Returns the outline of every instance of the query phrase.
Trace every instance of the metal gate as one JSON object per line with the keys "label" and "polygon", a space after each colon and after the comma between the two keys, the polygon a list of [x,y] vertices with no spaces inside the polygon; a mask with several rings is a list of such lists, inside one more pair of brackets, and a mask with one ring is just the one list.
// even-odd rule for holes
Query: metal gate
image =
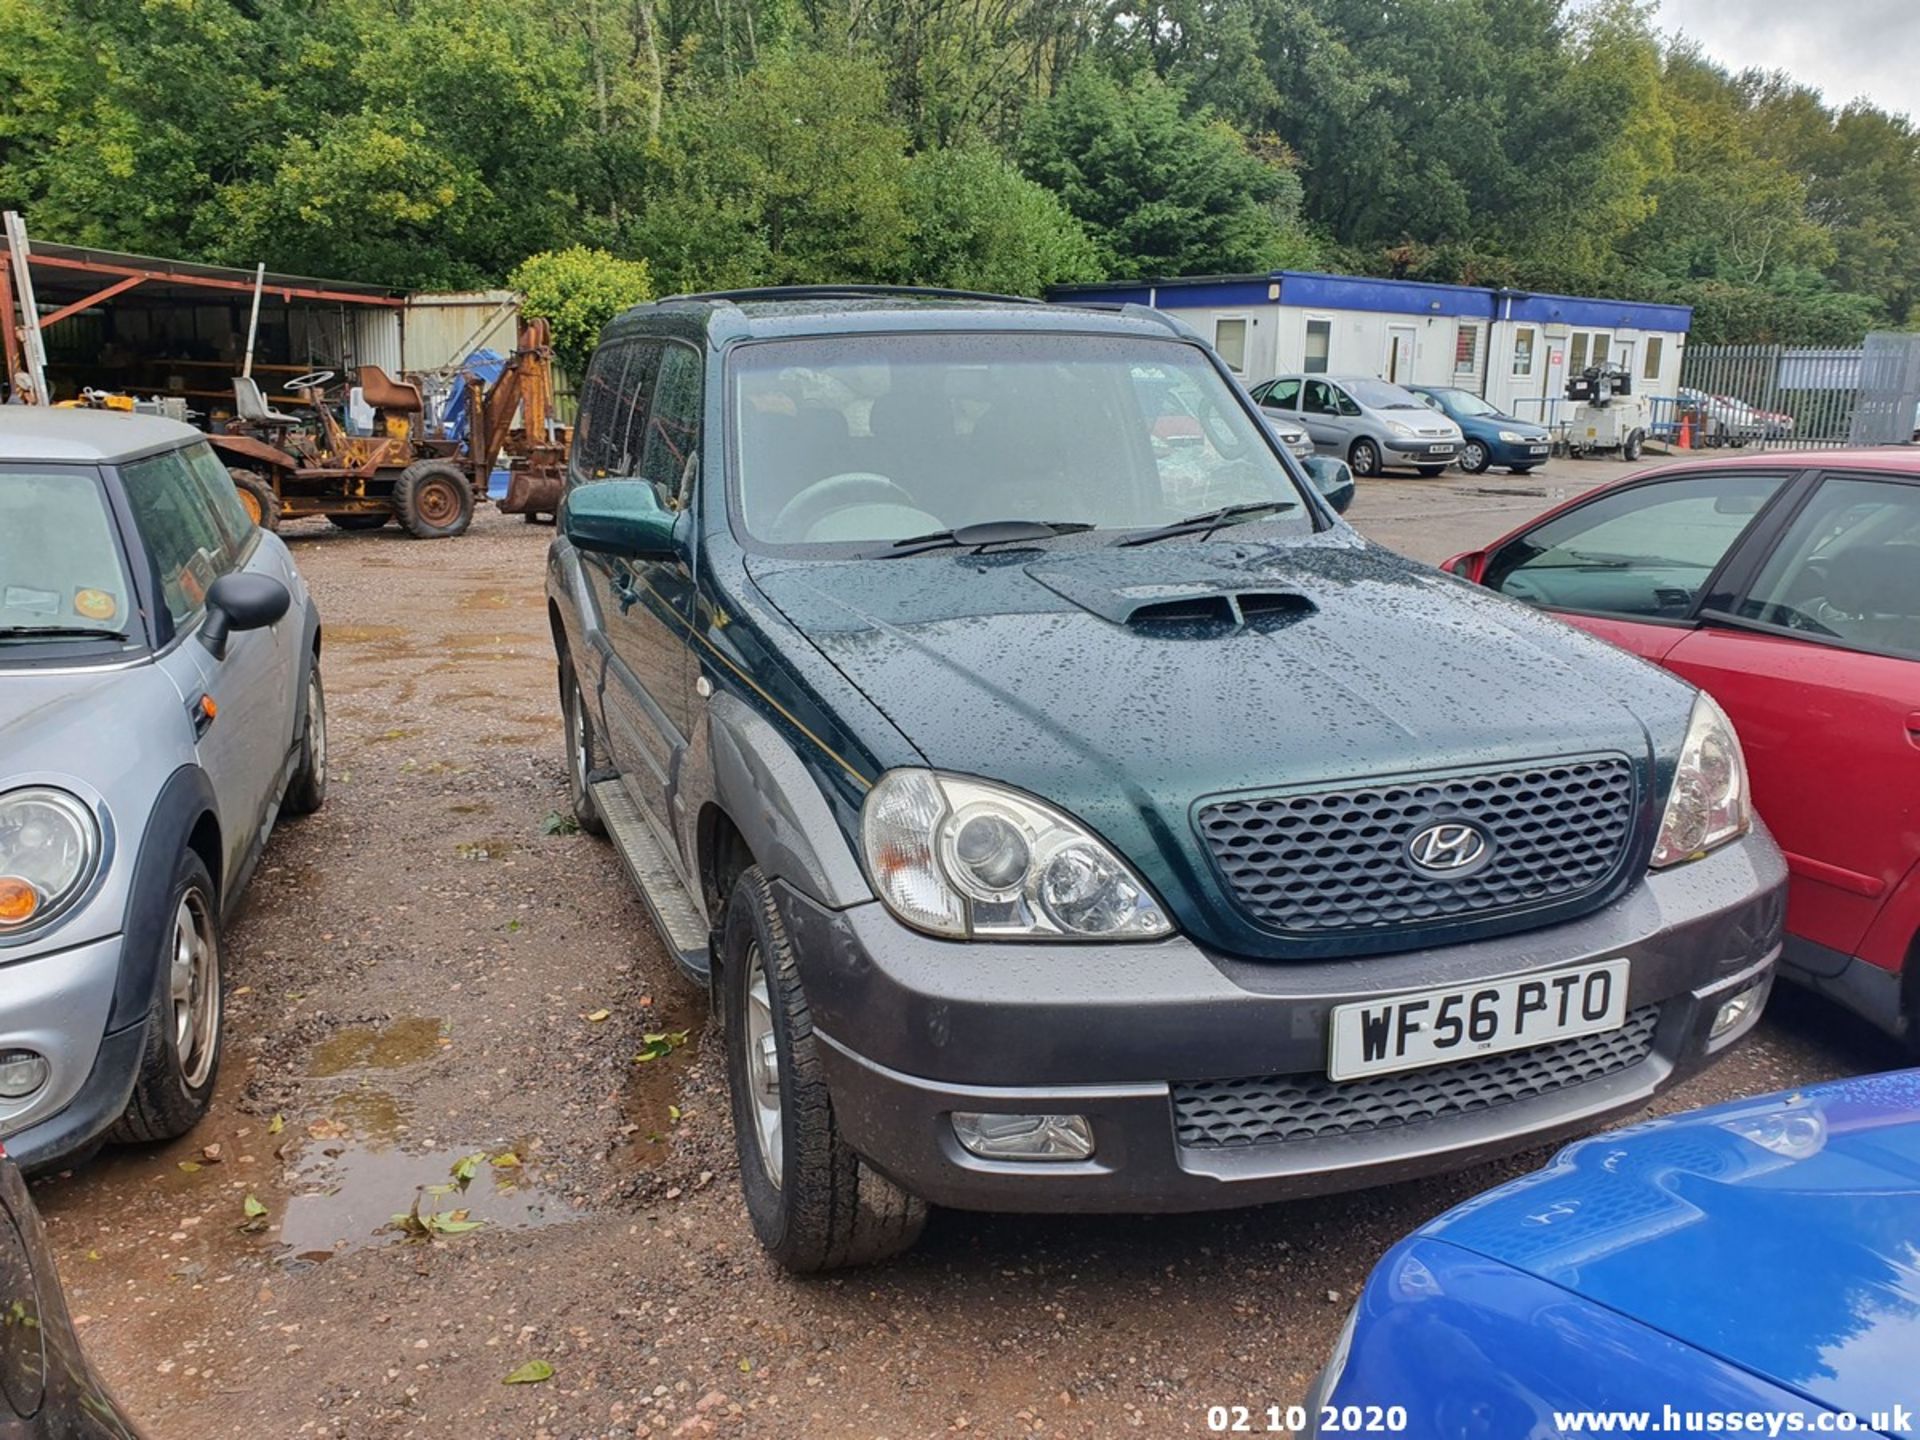
{"label": "metal gate", "polygon": [[1681,387],[1674,403],[1673,429],[1686,421],[1698,447],[1818,448],[1912,442],[1920,403],[1920,334],[1875,333],[1862,348],[1792,348],[1762,345],[1689,347],[1684,354]]}
{"label": "metal gate", "polygon": [[1920,333],[1877,333],[1869,336],[1862,356],[1858,397],[1854,412],[1851,435],[1852,443],[1864,445],[1911,443],[1920,431]]}

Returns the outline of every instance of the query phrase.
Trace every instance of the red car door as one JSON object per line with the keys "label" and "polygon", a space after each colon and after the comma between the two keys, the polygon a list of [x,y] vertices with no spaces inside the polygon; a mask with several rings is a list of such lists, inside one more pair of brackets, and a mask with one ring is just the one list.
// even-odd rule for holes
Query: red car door
{"label": "red car door", "polygon": [[1749,762],[1756,807],[1787,854],[1790,866],[1789,930],[1842,956],[1858,955],[1897,969],[1909,937],[1870,958],[1861,953],[1870,925],[1920,857],[1920,476],[1825,476],[1723,616],[1708,614],[1668,652],[1666,665],[1711,693],[1731,715]]}
{"label": "red car door", "polygon": [[1489,588],[1556,612],[1563,619],[1658,664],[1692,632],[1707,582],[1792,473],[1718,469],[1704,472],[1666,471],[1644,481],[1613,487],[1558,511],[1489,552],[1479,579]]}

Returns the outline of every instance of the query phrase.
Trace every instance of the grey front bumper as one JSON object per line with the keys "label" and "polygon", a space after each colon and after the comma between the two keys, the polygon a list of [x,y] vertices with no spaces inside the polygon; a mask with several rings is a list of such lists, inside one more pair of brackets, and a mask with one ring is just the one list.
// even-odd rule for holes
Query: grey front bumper
{"label": "grey front bumper", "polygon": [[[1251,962],[1211,953],[1182,938],[1146,945],[1099,946],[968,944],[931,939],[901,927],[876,903],[828,911],[786,887],[775,887],[797,953],[840,1129],[855,1149],[914,1193],[941,1205],[992,1210],[1145,1212],[1217,1208],[1384,1183],[1501,1155],[1577,1133],[1643,1103],[1739,1037],[1707,1038],[1721,1000],[1770,976],[1780,950],[1786,870],[1774,844],[1759,833],[1677,871],[1651,875],[1616,903],[1572,922],[1483,942],[1347,961]],[[1629,1008],[1658,1007],[1650,1051],[1629,1068],[1507,1103],[1359,1133],[1222,1148],[1188,1147],[1176,1138],[1173,1098],[1177,1085],[1242,1077],[1324,1076],[1330,1009],[1350,1001],[1548,970],[1621,955],[1631,960]],[[1085,1114],[1093,1124],[1096,1153],[1083,1163],[982,1160],[959,1147],[949,1118],[954,1111]]]}

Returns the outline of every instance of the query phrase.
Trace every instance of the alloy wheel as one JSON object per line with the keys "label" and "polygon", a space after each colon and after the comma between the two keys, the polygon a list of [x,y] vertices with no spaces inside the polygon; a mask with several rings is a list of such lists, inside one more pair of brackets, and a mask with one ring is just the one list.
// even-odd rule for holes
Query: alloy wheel
{"label": "alloy wheel", "polygon": [[762,948],[757,941],[750,943],[744,960],[747,967],[746,1064],[757,1148],[764,1170],[775,1189],[782,1188],[782,1152],[783,1104],[779,1070],[779,1044],[774,1025],[768,975]]}
{"label": "alloy wheel", "polygon": [[218,932],[207,895],[197,888],[189,888],[176,910],[169,982],[176,1057],[187,1089],[196,1090],[205,1084],[212,1071],[218,1052],[220,1020],[219,994],[221,969]]}

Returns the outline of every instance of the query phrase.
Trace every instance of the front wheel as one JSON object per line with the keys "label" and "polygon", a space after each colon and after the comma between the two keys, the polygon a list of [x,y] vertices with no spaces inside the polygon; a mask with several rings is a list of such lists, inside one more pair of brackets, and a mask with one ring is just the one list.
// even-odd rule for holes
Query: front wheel
{"label": "front wheel", "polygon": [[1463,445],[1458,462],[1460,470],[1470,474],[1481,474],[1490,467],[1490,454],[1486,445],[1478,440],[1469,440]]}
{"label": "front wheel", "polygon": [[884,1261],[912,1247],[925,1224],[927,1205],[866,1164],[839,1135],[790,941],[764,874],[754,865],[735,884],[727,910],[721,956],[720,994],[733,1118],[743,1189],[750,1221],[760,1243],[781,1266],[800,1274]]}
{"label": "front wheel", "polygon": [[417,461],[402,471],[394,490],[395,507],[405,528],[417,539],[454,538],[464,533],[471,523],[476,498],[464,471],[447,460]]}
{"label": "front wheel", "polygon": [[1639,429],[1634,429],[1628,435],[1622,449],[1622,459],[1629,463],[1638,461],[1642,456],[1645,438],[1645,432]]}
{"label": "front wheel", "polygon": [[1348,463],[1357,476],[1368,477],[1377,476],[1381,467],[1380,452],[1377,445],[1371,439],[1361,438],[1355,440],[1349,448]]}
{"label": "front wheel", "polygon": [[209,1109],[218,1072],[223,1028],[222,958],[223,938],[214,886],[208,870],[194,850],[183,849],[176,867],[169,926],[153,942],[160,946],[158,989],[149,1011],[141,1065],[127,1108],[109,1135],[120,1142],[145,1143],[174,1139],[192,1129]]}
{"label": "front wheel", "polygon": [[306,709],[296,770],[288,784],[283,807],[290,815],[305,815],[318,811],[325,802],[327,787],[327,730],[324,688],[317,654],[309,670],[306,698]]}
{"label": "front wheel", "polygon": [[562,657],[563,716],[568,746],[568,776],[570,808],[582,831],[597,836],[605,836],[605,823],[591,792],[590,778],[597,767],[597,752],[591,724],[576,675],[570,662]]}

